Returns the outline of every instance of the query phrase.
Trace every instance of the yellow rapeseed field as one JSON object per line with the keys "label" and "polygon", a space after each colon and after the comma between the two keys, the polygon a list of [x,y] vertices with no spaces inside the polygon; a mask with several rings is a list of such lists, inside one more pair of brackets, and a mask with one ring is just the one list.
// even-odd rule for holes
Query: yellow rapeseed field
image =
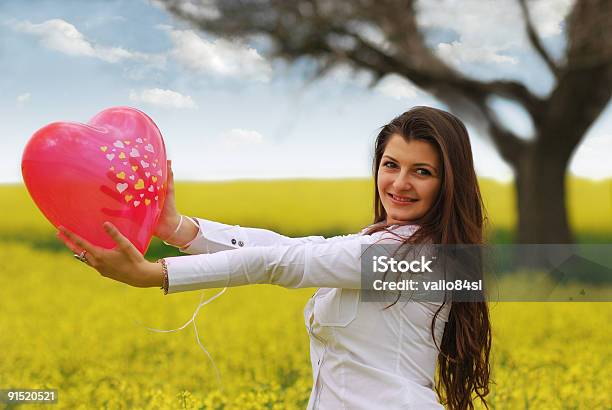
{"label": "yellow rapeseed field", "polygon": [[[192,324],[178,332],[156,333],[145,328],[176,329],[190,319],[202,296],[213,297],[217,289],[164,296],[159,289],[137,289],[100,277],[94,270],[74,260],[69,250],[53,237],[55,231],[31,202],[23,186],[0,186],[5,211],[0,217],[0,330],[0,388],[53,388],[58,390],[57,409],[302,409],[306,407],[312,380],[302,309],[315,289],[289,290],[268,285],[234,288],[201,309],[196,322],[201,341],[212,357],[220,375],[220,384],[212,363],[197,344]],[[494,409],[612,409],[612,351],[610,340],[611,307],[610,303],[492,303],[494,384],[488,400]],[[293,235],[352,233],[370,222],[371,184],[366,180],[322,181],[294,181],[215,183],[177,183],[177,203],[182,213],[240,225],[264,227]],[[612,232],[610,181],[595,183],[571,179],[569,203],[572,223],[575,231],[608,235]],[[515,221],[512,187],[489,181],[480,181],[490,215],[496,229],[511,229]],[[174,254],[157,242],[151,248]],[[238,196],[250,198],[248,203],[235,201]],[[26,408],[49,408],[29,404]]]}

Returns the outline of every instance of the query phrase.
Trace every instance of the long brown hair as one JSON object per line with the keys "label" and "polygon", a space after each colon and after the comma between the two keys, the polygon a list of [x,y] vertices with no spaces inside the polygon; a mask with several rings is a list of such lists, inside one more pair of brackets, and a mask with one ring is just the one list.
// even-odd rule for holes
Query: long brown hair
{"label": "long brown hair", "polygon": [[[437,198],[428,212],[417,221],[409,221],[421,227],[412,236],[404,240],[407,245],[428,242],[435,244],[464,244],[483,245],[483,231],[486,215],[476,176],[468,133],[463,123],[455,116],[442,110],[420,106],[403,113],[382,128],[376,139],[373,165],[374,181],[374,225],[364,233],[369,234],[389,228],[386,224],[387,215],[378,192],[378,172],[382,156],[390,137],[397,134],[407,140],[421,140],[432,144],[437,150],[442,162],[441,187]],[[489,392],[490,367],[489,358],[492,337],[487,303],[481,299],[473,302],[450,302],[451,306],[438,354],[438,376],[435,388],[442,403],[453,410],[473,409],[474,393],[488,409],[485,397]],[[435,321],[447,301],[445,300],[433,317],[431,331],[435,344]]]}

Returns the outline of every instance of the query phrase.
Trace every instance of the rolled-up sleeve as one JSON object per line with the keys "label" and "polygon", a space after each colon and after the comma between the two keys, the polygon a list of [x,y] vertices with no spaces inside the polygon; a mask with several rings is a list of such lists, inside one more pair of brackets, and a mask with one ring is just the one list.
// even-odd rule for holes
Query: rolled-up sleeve
{"label": "rolled-up sleeve", "polygon": [[331,287],[359,289],[361,284],[361,261],[362,245],[371,243],[373,236],[357,236],[341,241],[318,243],[309,242],[292,245],[272,246],[262,246],[221,251],[211,254],[192,255],[165,258],[168,268],[169,288],[167,293],[173,293],[208,288],[228,287],[252,284],[273,284],[288,288]]}

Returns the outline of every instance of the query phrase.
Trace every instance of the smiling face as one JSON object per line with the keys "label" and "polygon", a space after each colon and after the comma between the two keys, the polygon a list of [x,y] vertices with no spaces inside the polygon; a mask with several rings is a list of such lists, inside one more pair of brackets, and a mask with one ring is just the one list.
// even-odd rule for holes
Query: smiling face
{"label": "smiling face", "polygon": [[441,168],[440,157],[434,145],[422,140],[414,140],[406,141],[401,135],[393,134],[387,143],[380,162],[377,179],[378,191],[382,204],[386,212],[388,225],[409,223],[423,216],[432,206],[440,190],[441,184]]}

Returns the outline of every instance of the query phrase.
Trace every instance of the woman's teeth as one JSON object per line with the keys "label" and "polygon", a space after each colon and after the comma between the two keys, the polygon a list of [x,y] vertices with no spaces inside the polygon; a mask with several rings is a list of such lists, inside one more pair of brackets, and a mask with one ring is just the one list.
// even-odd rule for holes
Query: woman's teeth
{"label": "woman's teeth", "polygon": [[416,202],[416,200],[415,199],[411,199],[407,197],[402,197],[391,194],[390,194],[394,200],[398,201],[399,202]]}

